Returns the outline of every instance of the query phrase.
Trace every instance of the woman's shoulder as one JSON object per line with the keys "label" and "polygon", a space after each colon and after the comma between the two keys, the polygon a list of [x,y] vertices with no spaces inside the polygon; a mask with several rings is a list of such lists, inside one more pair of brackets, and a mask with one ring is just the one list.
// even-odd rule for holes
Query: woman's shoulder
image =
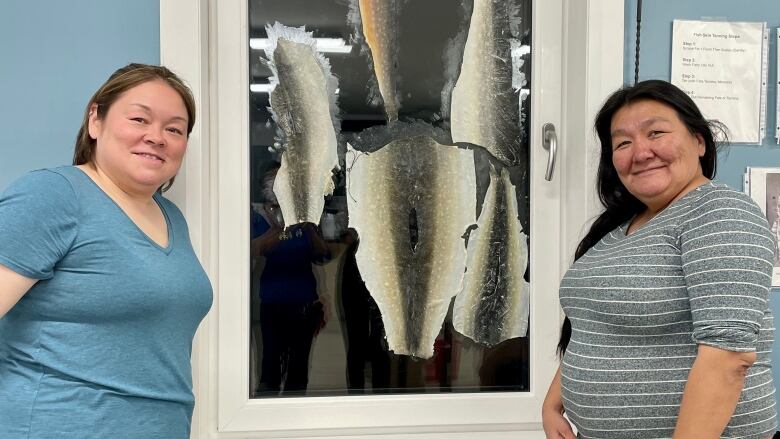
{"label": "woman's shoulder", "polygon": [[701,196],[722,197],[745,197],[749,198],[745,193],[731,187],[726,184],[715,181],[709,181],[695,189]]}
{"label": "woman's shoulder", "polygon": [[75,172],[80,172],[77,168],[70,166],[52,168],[43,168],[27,172],[11,183],[3,193],[3,199],[24,198],[36,199],[42,202],[58,205],[77,202],[78,194]]}
{"label": "woman's shoulder", "polygon": [[179,215],[183,217],[183,214],[176,204],[172,201],[167,198],[161,193],[155,193],[154,196],[158,203],[167,213],[172,214]]}
{"label": "woman's shoulder", "polygon": [[22,184],[23,185],[35,185],[43,183],[51,183],[56,184],[68,181],[70,180],[68,176],[71,169],[76,169],[72,166],[59,166],[61,167],[40,168],[28,171],[24,173],[12,182],[11,186]]}
{"label": "woman's shoulder", "polygon": [[747,208],[751,211],[760,209],[756,203],[750,196],[745,193],[732,188],[725,184],[713,182],[709,182],[695,189],[693,195],[688,204],[689,210],[707,210],[720,207],[737,207]]}
{"label": "woman's shoulder", "polygon": [[766,219],[761,209],[751,197],[743,192],[734,189],[722,183],[709,182],[697,188],[686,204],[683,225],[692,226],[701,223],[709,223],[714,221],[731,220],[749,221],[761,225],[766,224]]}

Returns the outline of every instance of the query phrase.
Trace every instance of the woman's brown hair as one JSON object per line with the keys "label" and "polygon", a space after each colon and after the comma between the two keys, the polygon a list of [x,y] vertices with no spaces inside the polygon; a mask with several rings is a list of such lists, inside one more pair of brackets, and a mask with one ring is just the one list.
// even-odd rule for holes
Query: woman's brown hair
{"label": "woman's brown hair", "polygon": [[[89,101],[84,112],[82,124],[77,135],[73,159],[73,165],[92,164],[95,156],[96,140],[89,135],[89,121],[91,108],[96,107],[97,119],[103,119],[114,102],[125,92],[134,87],[147,82],[157,80],[163,81],[178,93],[182,99],[188,115],[187,137],[191,133],[195,120],[195,100],[189,87],[175,74],[166,67],[136,63],[132,63],[115,71],[108,79],[94,94]],[[167,182],[158,189],[165,192],[172,186],[174,178]]]}

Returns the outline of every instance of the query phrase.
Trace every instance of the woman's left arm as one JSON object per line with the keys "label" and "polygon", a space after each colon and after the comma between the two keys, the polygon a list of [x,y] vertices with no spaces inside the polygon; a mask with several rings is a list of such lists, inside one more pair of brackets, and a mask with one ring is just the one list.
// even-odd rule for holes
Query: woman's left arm
{"label": "woman's left arm", "polygon": [[746,379],[757,372],[750,368],[756,360],[760,330],[767,324],[768,295],[774,258],[774,242],[765,217],[759,208],[747,195],[724,188],[716,188],[701,198],[680,226],[679,237],[683,272],[689,299],[693,331],[692,336],[699,348],[686,383],[674,435],[674,439],[716,439],[720,437],[735,412]]}
{"label": "woman's left arm", "polygon": [[317,226],[314,224],[308,222],[301,225],[309,241],[312,253],[312,260],[318,263],[327,262],[331,257],[331,253]]}
{"label": "woman's left arm", "polygon": [[17,273],[1,264],[0,265],[0,319],[2,319],[5,315],[38,280],[32,279]]}
{"label": "woman's left arm", "polygon": [[735,352],[699,344],[697,357],[689,374],[685,388],[681,407],[673,439],[695,439],[720,438],[734,411],[744,385],[744,380],[748,370],[755,360],[756,356],[755,352]]}

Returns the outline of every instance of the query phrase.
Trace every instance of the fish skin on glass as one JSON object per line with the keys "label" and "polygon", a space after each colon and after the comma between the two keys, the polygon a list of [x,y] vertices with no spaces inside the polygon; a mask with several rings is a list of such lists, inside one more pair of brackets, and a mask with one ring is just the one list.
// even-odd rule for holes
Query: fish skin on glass
{"label": "fish skin on glass", "polygon": [[474,0],[474,4],[459,77],[453,90],[451,102],[451,129],[453,142],[466,142],[482,147],[507,166],[517,165],[521,158],[520,150],[521,144],[519,91],[513,87],[514,70],[511,51],[514,38],[511,31],[517,8],[511,0]]}
{"label": "fish skin on glass", "polygon": [[397,121],[400,107],[400,100],[397,90],[397,49],[398,16],[400,7],[400,0],[357,0],[362,28],[363,35],[369,47],[375,75],[388,121]]}
{"label": "fish skin on glass", "polygon": [[266,52],[273,75],[270,83],[277,84],[271,93],[270,100],[272,116],[282,132],[284,141],[280,168],[275,179],[273,190],[279,202],[286,227],[303,222],[319,224],[324,206],[324,197],[332,194],[334,187],[332,171],[338,168],[337,145],[337,108],[335,102],[337,79],[332,75],[328,61],[315,51],[316,41],[302,28],[291,28],[277,23],[266,28],[271,47]]}
{"label": "fish skin on glass", "polygon": [[[463,234],[476,221],[476,182],[473,151],[439,144],[426,135],[391,142],[373,153],[360,153],[348,144],[347,163],[347,197],[350,225],[359,233],[360,241],[356,257],[361,276],[380,309],[390,349],[398,354],[429,358],[433,355],[433,344],[440,330],[453,296],[460,289],[465,267],[466,253]],[[416,240],[410,236],[410,215],[416,216]]]}
{"label": "fish skin on glass", "polygon": [[511,338],[524,337],[527,333],[530,305],[530,286],[524,277],[528,264],[528,254],[527,237],[518,218],[518,207],[515,188],[512,184],[507,169],[503,168],[499,175],[492,166],[490,172],[490,182],[476,229],[471,231],[467,248],[467,268],[462,289],[455,298],[453,310],[453,324],[456,331],[483,345],[492,346]]}

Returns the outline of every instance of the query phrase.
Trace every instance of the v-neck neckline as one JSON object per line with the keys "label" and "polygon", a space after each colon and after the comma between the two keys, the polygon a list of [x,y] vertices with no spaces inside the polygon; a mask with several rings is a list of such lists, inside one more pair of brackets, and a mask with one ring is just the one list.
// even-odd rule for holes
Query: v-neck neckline
{"label": "v-neck neckline", "polygon": [[158,198],[158,194],[156,192],[152,198],[162,213],[166,223],[167,242],[167,246],[163,246],[150,237],[147,233],[142,230],[111,196],[107,193],[83,170],[76,166],[72,166],[82,175],[109,201],[114,205],[119,212],[152,246],[166,254],[170,254],[173,247],[174,239],[171,222],[167,212]]}

